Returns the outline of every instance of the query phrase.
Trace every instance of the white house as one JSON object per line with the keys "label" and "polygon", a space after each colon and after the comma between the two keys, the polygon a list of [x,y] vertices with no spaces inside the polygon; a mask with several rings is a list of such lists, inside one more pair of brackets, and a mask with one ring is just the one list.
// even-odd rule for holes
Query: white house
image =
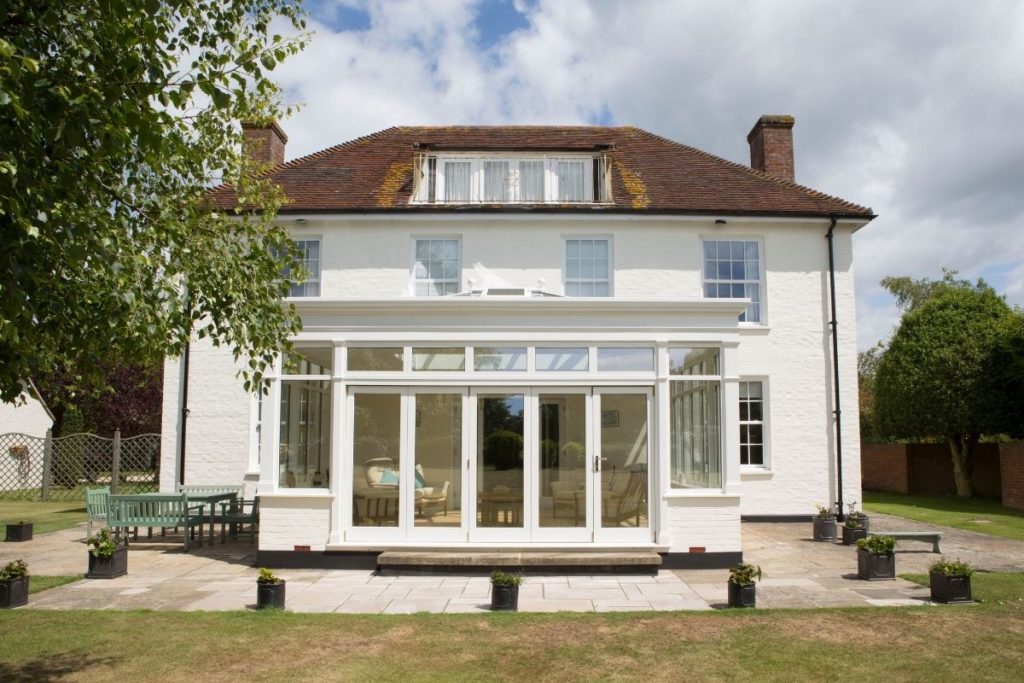
{"label": "white house", "polygon": [[[632,127],[401,127],[388,129],[283,164],[286,137],[279,127],[245,129],[277,167],[272,176],[290,198],[280,216],[304,251],[311,278],[292,292],[305,327],[295,340],[298,354],[279,363],[267,397],[245,394],[229,353],[197,341],[191,348],[184,466],[176,438],[164,438],[161,485],[245,483],[261,500],[259,562],[272,565],[340,565],[390,549],[627,549],[660,552],[665,566],[726,566],[741,559],[741,518],[807,519],[816,504],[860,497],[852,234],[875,217],[870,210],[794,183],[791,116],[763,116],[750,133],[752,169]],[[182,371],[178,361],[167,361],[163,434],[180,436]],[[220,207],[235,207],[230,189],[213,192]]]}

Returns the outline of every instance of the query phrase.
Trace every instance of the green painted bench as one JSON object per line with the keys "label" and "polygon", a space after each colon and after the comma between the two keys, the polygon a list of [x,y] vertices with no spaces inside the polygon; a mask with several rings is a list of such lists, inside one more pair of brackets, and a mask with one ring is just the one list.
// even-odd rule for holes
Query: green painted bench
{"label": "green painted bench", "polygon": [[92,538],[92,527],[94,522],[102,522],[106,524],[108,520],[108,501],[110,494],[110,487],[102,487],[100,488],[86,488],[85,492],[87,519],[87,538]]}
{"label": "green painted bench", "polygon": [[200,527],[198,545],[202,545],[203,504],[189,505],[188,493],[170,494],[110,495],[109,500],[108,527],[115,529],[135,528],[136,532],[139,527],[147,527],[151,535],[153,528],[160,528],[164,533],[167,528],[184,527],[184,551],[189,552],[190,536],[194,538],[195,527]]}
{"label": "green painted bench", "polygon": [[221,542],[225,544],[226,534],[226,526],[230,525],[231,536],[235,538],[245,525],[249,526],[250,539],[254,544],[258,533],[259,521],[259,505],[260,499],[257,495],[253,500],[238,500],[220,503],[221,511],[219,518],[221,522]]}
{"label": "green painted bench", "polygon": [[925,542],[929,542],[933,544],[933,553],[941,553],[940,544],[942,532],[916,531],[879,531],[873,530],[867,533],[871,536],[890,536],[897,540],[915,540]]}

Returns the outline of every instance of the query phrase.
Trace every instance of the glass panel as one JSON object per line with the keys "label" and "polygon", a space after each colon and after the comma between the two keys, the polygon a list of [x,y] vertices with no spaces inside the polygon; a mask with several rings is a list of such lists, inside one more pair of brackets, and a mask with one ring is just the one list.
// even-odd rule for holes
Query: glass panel
{"label": "glass panel", "polygon": [[400,501],[399,491],[401,456],[400,440],[401,426],[401,396],[396,394],[355,393],[354,398],[353,455],[353,526],[398,526]]}
{"label": "glass panel", "polygon": [[484,170],[484,201],[493,202],[507,202],[510,198],[510,189],[516,180],[510,172],[510,162],[485,160],[483,164]]}
{"label": "glass panel", "polygon": [[499,348],[477,347],[474,351],[474,368],[478,371],[525,371],[527,367],[527,348]]}
{"label": "glass panel", "polygon": [[600,395],[601,407],[600,441],[601,445],[601,526],[607,528],[627,527],[648,528],[648,433],[647,412],[648,398],[646,394],[616,394],[606,393]]}
{"label": "glass panel", "polygon": [[465,371],[465,349],[461,347],[452,347],[450,348],[413,348],[413,371]]}
{"label": "glass panel", "polygon": [[519,161],[519,201],[526,202],[542,202],[544,199],[544,162],[539,161]]}
{"label": "glass panel", "polygon": [[323,375],[328,376],[332,375],[333,359],[333,348],[329,346],[310,346],[303,344],[295,344],[292,352],[285,354],[282,360],[282,375]]}
{"label": "glass panel", "polygon": [[462,394],[416,394],[415,399],[415,527],[457,527],[461,525],[462,511],[461,469],[462,465]]}
{"label": "glass panel", "polygon": [[477,407],[477,526],[482,528],[495,527],[523,528],[524,492],[524,396],[520,394],[482,395],[478,397]]}
{"label": "glass panel", "polygon": [[654,350],[650,348],[628,348],[602,347],[597,350],[597,370],[602,371],[654,371]]}
{"label": "glass panel", "polygon": [[587,522],[586,495],[587,460],[585,448],[586,440],[586,397],[582,394],[550,394],[539,396],[539,427],[540,431],[539,470],[540,493],[538,503],[539,527],[585,527]]}
{"label": "glass panel", "polygon": [[[320,259],[320,240],[296,240],[296,245],[302,254],[303,270],[304,268],[303,282],[296,283],[291,286],[290,297],[320,296],[320,276],[321,272]],[[288,269],[284,269],[287,275]]]}
{"label": "glass panel", "polygon": [[584,190],[585,164],[581,161],[559,161],[556,165],[558,181],[558,201],[578,202],[586,200]]}
{"label": "glass panel", "polygon": [[281,421],[279,463],[279,487],[284,488],[328,488],[330,475],[330,381],[282,380],[281,385]]}
{"label": "glass panel", "polygon": [[536,370],[541,371],[586,371],[589,367],[589,352],[587,348],[536,348]]}
{"label": "glass panel", "polygon": [[711,380],[681,380],[670,382],[670,399],[671,405],[670,428],[671,482],[672,488],[721,488],[720,421],[720,382]]}
{"label": "glass panel", "polygon": [[444,164],[445,202],[470,202],[470,194],[471,162],[467,161],[446,161]]}
{"label": "glass panel", "polygon": [[669,348],[670,375],[719,375],[719,348]]}
{"label": "glass panel", "polygon": [[352,347],[348,349],[347,366],[348,371],[403,371],[403,349],[399,347],[382,347],[378,348],[368,347],[364,348],[358,347]]}

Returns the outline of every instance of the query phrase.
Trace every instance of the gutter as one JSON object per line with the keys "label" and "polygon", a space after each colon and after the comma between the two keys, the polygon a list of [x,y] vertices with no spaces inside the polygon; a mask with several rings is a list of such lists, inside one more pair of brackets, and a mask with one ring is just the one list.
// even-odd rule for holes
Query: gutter
{"label": "gutter", "polygon": [[829,325],[831,329],[834,400],[834,408],[833,413],[835,425],[837,481],[837,521],[844,522],[842,447],[841,395],[840,391],[839,374],[838,329],[836,314],[836,295],[833,233],[838,220],[837,216],[832,215],[826,237],[828,244],[830,296],[830,318]]}

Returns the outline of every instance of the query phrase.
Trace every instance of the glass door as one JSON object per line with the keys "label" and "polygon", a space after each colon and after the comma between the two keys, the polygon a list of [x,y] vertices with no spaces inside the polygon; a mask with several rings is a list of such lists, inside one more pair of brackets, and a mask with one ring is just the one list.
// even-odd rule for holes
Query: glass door
{"label": "glass door", "polygon": [[536,455],[531,471],[536,475],[533,501],[535,525],[532,534],[532,540],[576,542],[589,542],[592,538],[592,520],[593,492],[591,458],[592,448],[591,430],[588,424],[588,408],[591,398],[589,388],[537,389],[534,405],[534,431],[532,441]]}
{"label": "glass door", "polygon": [[470,533],[471,541],[528,541],[531,526],[532,508],[528,506],[529,482],[527,475],[528,447],[526,435],[531,433],[532,419],[526,408],[529,393],[523,390],[487,389],[473,390],[471,401],[474,418],[471,441],[474,452],[471,462],[470,478],[475,496]]}
{"label": "glass door", "polygon": [[403,476],[407,469],[408,456],[405,446],[408,430],[405,407],[409,398],[404,390],[395,388],[360,387],[350,389],[347,403],[349,432],[348,441],[351,445],[351,484],[348,503],[342,510],[349,515],[349,529],[345,536],[351,540],[404,540],[409,512],[408,505],[401,494]]}
{"label": "glass door", "polygon": [[446,540],[457,541],[466,539],[466,484],[464,477],[467,450],[464,411],[466,391],[449,389],[416,389],[412,392],[410,427],[412,442],[409,449],[413,459],[412,482],[407,488],[406,504],[412,512],[412,526],[408,536],[409,540]]}
{"label": "glass door", "polygon": [[595,520],[594,541],[625,541],[648,542],[652,540],[650,520],[650,486],[649,468],[650,452],[651,394],[650,389],[628,388],[594,388],[595,460],[596,477],[594,502]]}

